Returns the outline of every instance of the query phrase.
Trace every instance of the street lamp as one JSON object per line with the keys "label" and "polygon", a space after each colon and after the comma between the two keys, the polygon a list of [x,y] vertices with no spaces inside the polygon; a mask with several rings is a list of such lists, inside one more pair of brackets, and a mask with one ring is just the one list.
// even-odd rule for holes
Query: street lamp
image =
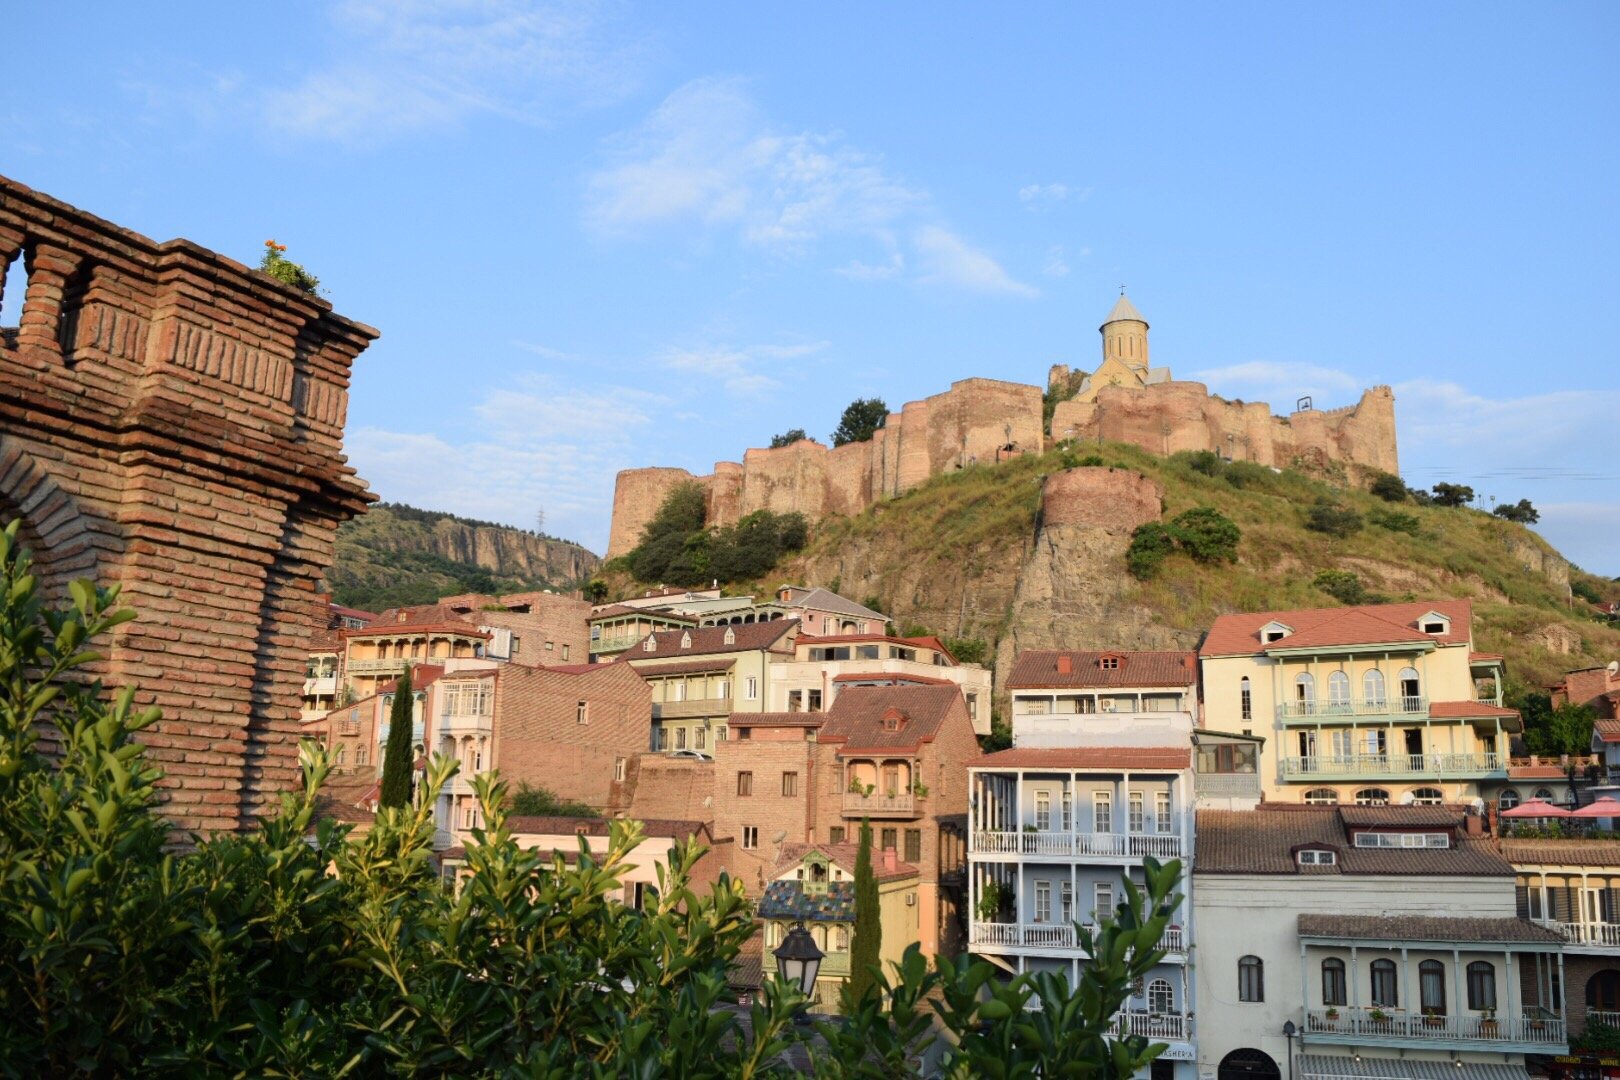
{"label": "street lamp", "polygon": [[1294,1061],[1293,1040],[1299,1030],[1291,1019],[1284,1022],[1283,1033],[1287,1041],[1288,1070],[1289,1080],[1294,1080]]}
{"label": "street lamp", "polygon": [[778,974],[785,981],[797,987],[808,998],[813,996],[816,978],[824,953],[816,944],[811,934],[801,921],[795,923],[782,942],[773,952],[776,959]]}

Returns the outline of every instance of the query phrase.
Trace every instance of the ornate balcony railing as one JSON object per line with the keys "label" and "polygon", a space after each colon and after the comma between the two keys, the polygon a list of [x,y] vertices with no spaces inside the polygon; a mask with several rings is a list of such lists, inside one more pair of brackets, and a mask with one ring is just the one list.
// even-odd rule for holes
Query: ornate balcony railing
{"label": "ornate balcony railing", "polygon": [[1149,855],[1159,858],[1176,858],[1182,856],[1182,837],[1172,833],[1100,833],[1041,831],[981,831],[972,832],[972,851],[976,853],[1068,857],[1072,856],[1139,857]]}
{"label": "ornate balcony railing", "polygon": [[1532,1044],[1538,1046],[1566,1045],[1565,1023],[1561,1017],[1531,1013],[1521,1017],[1498,1018],[1479,1013],[1456,1015],[1427,1015],[1403,1010],[1345,1006],[1332,1010],[1316,1008],[1306,1010],[1306,1037],[1319,1033],[1361,1041],[1401,1040]]}
{"label": "ornate balcony railing", "polygon": [[1282,774],[1286,777],[1316,777],[1386,775],[1437,776],[1445,774],[1484,773],[1506,770],[1506,758],[1493,752],[1409,754],[1390,753],[1325,754],[1282,758]]}
{"label": "ornate balcony railing", "polygon": [[1287,701],[1277,706],[1277,714],[1280,719],[1317,718],[1322,719],[1399,715],[1427,714],[1429,704],[1427,697],[1398,695],[1393,697],[1332,700]]}
{"label": "ornate balcony railing", "polygon": [[916,813],[915,796],[909,791],[890,794],[880,793],[867,794],[845,791],[843,798],[843,810],[846,815],[867,813],[880,815],[911,814]]}
{"label": "ornate balcony railing", "polygon": [[[969,943],[973,946],[996,946],[1018,948],[1070,949],[1082,951],[1073,923],[1058,922],[1003,923],[973,921],[970,925]],[[1186,951],[1186,933],[1181,926],[1173,926],[1166,929],[1159,946],[1167,952],[1177,953]],[[1086,924],[1086,929],[1095,934],[1096,925]]]}
{"label": "ornate balcony railing", "polygon": [[1535,922],[1562,935],[1566,941],[1577,944],[1620,947],[1620,924],[1603,922],[1563,922],[1536,918]]}

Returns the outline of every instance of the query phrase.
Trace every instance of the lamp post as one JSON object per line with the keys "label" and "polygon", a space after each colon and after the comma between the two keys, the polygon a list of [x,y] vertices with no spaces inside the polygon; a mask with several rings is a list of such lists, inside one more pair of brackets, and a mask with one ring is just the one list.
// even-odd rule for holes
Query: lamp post
{"label": "lamp post", "polygon": [[779,946],[773,952],[777,965],[778,974],[782,980],[798,988],[808,1000],[813,997],[816,979],[824,954],[802,921],[795,923]]}
{"label": "lamp post", "polygon": [[1282,1032],[1287,1040],[1288,1074],[1289,1080],[1294,1080],[1294,1059],[1293,1042],[1298,1030],[1292,1019],[1285,1021]]}

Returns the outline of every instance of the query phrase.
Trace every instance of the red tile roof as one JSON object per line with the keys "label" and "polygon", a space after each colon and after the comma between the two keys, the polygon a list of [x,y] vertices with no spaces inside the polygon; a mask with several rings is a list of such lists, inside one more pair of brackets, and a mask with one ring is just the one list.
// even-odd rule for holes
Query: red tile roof
{"label": "red tile roof", "polygon": [[1155,748],[1133,747],[1072,747],[1050,748],[1016,747],[986,755],[969,764],[969,768],[1092,769],[1129,770],[1183,770],[1190,767],[1191,749],[1176,747]]}
{"label": "red tile roof", "polygon": [[[1200,656],[1252,655],[1275,649],[1432,641],[1446,646],[1469,643],[1472,604],[1467,600],[1434,600],[1419,602],[1327,608],[1272,611],[1222,615],[1215,620],[1199,652]],[[1449,617],[1451,633],[1435,635],[1427,634],[1418,629],[1418,620],[1433,611]],[[1275,643],[1261,642],[1260,629],[1275,620],[1295,631]]]}
{"label": "red tile roof", "polygon": [[[936,736],[954,711],[959,711],[963,722],[968,723],[965,702],[958,687],[950,686],[851,686],[841,691],[826,714],[827,719],[820,732],[820,741],[842,743],[840,753],[915,748]],[[885,718],[892,715],[899,720],[898,730],[885,730]]]}
{"label": "red tile roof", "polygon": [[598,619],[625,616],[645,617],[662,621],[670,621],[695,625],[699,620],[695,617],[678,614],[671,612],[634,607],[623,604],[614,604],[592,611],[587,621],[594,621]]}
{"label": "red tile roof", "polygon": [[820,728],[826,723],[826,713],[801,712],[732,713],[728,718],[728,723],[732,728],[747,727],[787,727]]}
{"label": "red tile roof", "polygon": [[[639,657],[630,659],[629,666],[644,677],[651,678],[662,675],[706,673],[716,673],[730,671],[735,665],[735,659],[720,659],[698,660],[660,664],[651,662],[654,658],[649,657],[645,665],[637,664]],[[595,665],[599,667],[606,665]]]}
{"label": "red tile roof", "polygon": [[[444,674],[444,666],[423,664],[414,664],[411,668],[411,686],[413,693],[429,686]],[[398,686],[398,678],[380,688],[379,693],[386,694],[395,692]]]}
{"label": "red tile roof", "polygon": [[837,683],[857,683],[899,685],[939,685],[958,686],[955,680],[914,674],[886,672],[873,672],[871,673],[847,673],[834,676],[833,681]]}
{"label": "red tile roof", "polygon": [[1430,703],[1429,714],[1431,718],[1441,719],[1506,718],[1519,718],[1518,710],[1497,706],[1492,703],[1475,701],[1438,701]]}
{"label": "red tile roof", "polygon": [[491,635],[479,629],[454,608],[443,604],[432,604],[389,609],[380,615],[370,624],[362,628],[342,630],[344,638],[358,638],[384,636],[399,633],[420,633],[434,631],[453,633],[459,636],[489,639]]}
{"label": "red tile roof", "polygon": [[[796,620],[774,620],[774,621],[656,631],[632,645],[623,658],[632,662],[708,654],[741,652],[772,648],[786,635],[797,630],[798,624]],[[654,640],[655,647],[651,652],[644,649],[648,636]],[[734,639],[728,645],[725,639],[729,631]],[[691,645],[681,645],[684,638],[690,638]]]}
{"label": "red tile roof", "polygon": [[1504,654],[1481,652],[1475,651],[1470,653],[1470,662],[1487,661],[1499,661],[1504,659]]}
{"label": "red tile roof", "polygon": [[1554,840],[1502,839],[1501,846],[1504,856],[1516,866],[1533,865],[1548,865],[1620,867],[1620,843],[1610,840],[1561,839]]}
{"label": "red tile roof", "polygon": [[1526,919],[1508,918],[1401,915],[1392,916],[1303,913],[1296,918],[1299,938],[1392,942],[1418,941],[1431,942],[1490,943],[1523,942],[1554,944],[1563,942],[1561,935]]}
{"label": "red tile roof", "polygon": [[1613,742],[1620,742],[1620,719],[1600,719],[1595,722],[1595,731],[1602,742],[1608,743]]}
{"label": "red tile roof", "polygon": [[[833,843],[786,842],[781,845],[780,854],[772,872],[772,877],[778,877],[802,862],[804,857],[812,851],[820,852],[836,865],[853,876],[858,858],[859,845],[855,842]],[[874,849],[871,853],[871,862],[875,880],[882,882],[919,876],[917,866],[897,861],[893,868],[886,868],[884,854],[877,849],[874,829]]]}
{"label": "red tile roof", "polygon": [[[1061,651],[1031,650],[1019,654],[1007,681],[1008,689],[1046,689],[1152,687],[1185,687],[1197,682],[1196,653],[1180,651]],[[1117,659],[1118,667],[1104,668],[1102,664],[1104,657]],[[1061,659],[1067,657],[1070,671],[1064,672],[1059,669]]]}
{"label": "red tile roof", "polygon": [[[1361,811],[1356,827],[1435,829],[1438,817],[1456,815],[1454,809],[1411,806],[1354,807],[1290,805],[1275,809],[1264,804],[1254,811],[1201,810],[1196,813],[1197,857],[1194,874],[1332,875],[1398,875],[1484,877],[1512,877],[1512,867],[1487,839],[1452,830],[1451,848],[1365,848],[1353,846],[1343,811]],[[1337,862],[1330,866],[1299,866],[1295,852],[1305,846],[1330,847],[1338,852]]]}
{"label": "red tile roof", "polygon": [[1510,779],[1517,780],[1546,779],[1563,779],[1567,776],[1563,769],[1555,765],[1543,765],[1510,765],[1509,772]]}

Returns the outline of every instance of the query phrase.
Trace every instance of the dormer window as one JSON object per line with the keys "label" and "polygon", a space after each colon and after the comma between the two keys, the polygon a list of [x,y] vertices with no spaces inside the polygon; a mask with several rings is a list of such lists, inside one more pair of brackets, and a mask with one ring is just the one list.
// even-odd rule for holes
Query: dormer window
{"label": "dormer window", "polygon": [[692,639],[689,632],[683,632],[680,644],[681,649],[688,649],[692,647]]}
{"label": "dormer window", "polygon": [[724,635],[724,644],[729,645],[734,645],[736,642],[736,636],[734,630],[728,627]]}
{"label": "dormer window", "polygon": [[1301,866],[1320,866],[1337,865],[1337,852],[1331,849],[1321,848],[1305,848],[1297,851],[1297,863]]}
{"label": "dormer window", "polygon": [[1420,628],[1423,633],[1435,635],[1444,635],[1450,632],[1451,620],[1446,616],[1438,612],[1431,611],[1423,616],[1418,622]]}
{"label": "dormer window", "polygon": [[653,636],[649,636],[645,641],[643,645],[643,651],[650,653],[656,651],[656,640]]}
{"label": "dormer window", "polygon": [[882,730],[891,733],[902,730],[907,720],[906,715],[899,710],[891,707],[883,715],[881,719]]}
{"label": "dormer window", "polygon": [[1293,633],[1293,628],[1274,620],[1261,628],[1260,635],[1263,642],[1270,643],[1282,640]]}
{"label": "dormer window", "polygon": [[1102,670],[1118,670],[1121,666],[1122,657],[1116,654],[1105,654],[1099,660],[1099,665]]}

